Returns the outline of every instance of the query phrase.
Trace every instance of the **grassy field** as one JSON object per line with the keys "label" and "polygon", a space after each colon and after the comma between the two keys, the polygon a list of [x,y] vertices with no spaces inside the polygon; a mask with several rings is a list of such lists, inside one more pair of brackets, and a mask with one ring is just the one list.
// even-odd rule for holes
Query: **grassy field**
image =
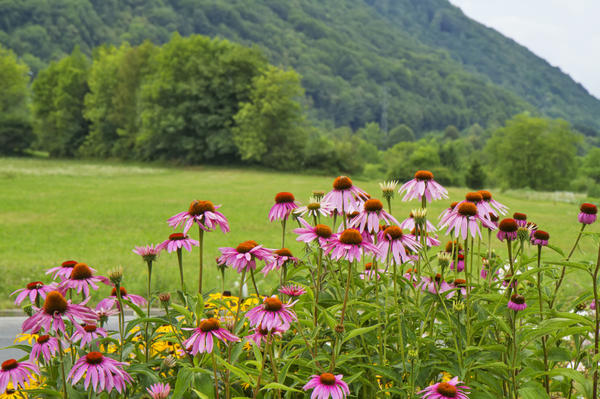
{"label": "grassy field", "polygon": [[[0,158],[0,271],[3,276],[0,292],[0,308],[14,307],[8,294],[34,280],[49,281],[43,272],[69,258],[84,262],[104,273],[119,264],[125,271],[124,284],[130,292],[145,294],[146,268],[140,257],[132,253],[133,246],[162,242],[173,230],[165,223],[168,217],[187,209],[192,199],[207,199],[222,205],[221,210],[229,220],[232,231],[227,235],[218,231],[205,235],[205,280],[208,288],[219,289],[221,284],[214,260],[220,246],[235,246],[242,241],[253,239],[271,248],[279,248],[281,238],[280,223],[269,223],[267,216],[276,192],[292,191],[298,200],[305,202],[313,189],[329,191],[334,175],[329,177],[239,169],[203,167],[191,168],[163,168],[120,164],[30,159]],[[504,193],[493,192],[496,199],[509,206],[511,211],[522,211],[551,235],[551,242],[567,251],[572,246],[579,227],[577,221],[578,205],[584,199],[576,196],[513,191]],[[174,290],[179,286],[176,256],[164,253],[155,265],[153,288],[158,291]],[[193,254],[184,253],[184,268],[192,288],[197,284],[197,250]],[[403,203],[397,197],[392,206],[396,217],[401,221],[418,203]],[[355,184],[379,198],[378,182],[355,179]],[[579,257],[593,258],[596,250],[590,239],[585,239]],[[431,206],[430,217],[436,217],[450,201],[438,201]],[[570,278],[567,282],[571,291],[590,282],[577,278]],[[301,250],[292,232],[286,237],[290,248],[298,254]],[[467,189],[451,188],[451,200],[461,200]],[[232,287],[235,272],[229,271],[227,286]],[[268,282],[259,277],[259,286],[267,287]],[[496,242],[497,249],[502,252],[505,247]],[[196,238],[197,230],[192,228],[192,237]],[[593,225],[590,231],[597,231],[599,226]],[[103,295],[108,293],[108,288],[102,288]]]}

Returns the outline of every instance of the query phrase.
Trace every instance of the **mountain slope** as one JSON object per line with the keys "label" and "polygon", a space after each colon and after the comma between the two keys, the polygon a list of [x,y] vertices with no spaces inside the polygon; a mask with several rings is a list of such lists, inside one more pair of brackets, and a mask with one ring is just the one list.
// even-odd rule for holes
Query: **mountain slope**
{"label": "mountain slope", "polygon": [[[337,126],[348,125],[355,129],[374,120],[390,128],[404,122],[418,132],[444,128],[451,124],[463,129],[475,123],[486,126],[497,125],[517,112],[539,110],[551,116],[560,116],[588,128],[600,129],[600,103],[569,78],[513,42],[465,17],[445,0],[148,0],[0,0],[0,43],[14,50],[35,69],[41,68],[46,61],[59,58],[78,44],[85,53],[91,54],[94,47],[105,42],[138,44],[147,38],[159,44],[167,41],[174,30],[186,35],[196,33],[223,37],[250,45],[258,44],[273,63],[296,68],[301,73],[313,119]],[[487,53],[489,48],[501,48],[501,53]],[[523,60],[527,66],[515,65]],[[479,40],[470,40],[474,34]]]}

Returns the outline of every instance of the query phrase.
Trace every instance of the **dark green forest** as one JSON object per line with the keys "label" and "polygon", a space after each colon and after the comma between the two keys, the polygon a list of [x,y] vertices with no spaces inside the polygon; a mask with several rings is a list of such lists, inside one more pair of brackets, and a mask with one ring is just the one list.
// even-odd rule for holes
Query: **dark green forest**
{"label": "dark green forest", "polygon": [[[600,102],[560,71],[512,41],[469,19],[445,0],[358,1],[199,0],[103,1],[73,0],[0,0],[0,47],[0,71],[4,98],[0,98],[0,152],[13,155],[37,149],[55,157],[111,158],[191,164],[241,164],[332,173],[361,173],[366,176],[406,179],[418,168],[430,168],[442,183],[477,187],[488,184],[539,189],[594,189],[600,182],[589,145],[598,143]],[[533,165],[542,176],[527,176],[527,157],[541,157],[551,153]],[[523,138],[517,144],[504,137]],[[507,158],[502,151],[516,151]]]}
{"label": "dark green forest", "polygon": [[526,110],[568,120],[580,131],[592,135],[600,128],[600,103],[569,77],[514,42],[466,17],[446,0],[289,0],[53,0],[1,0],[0,5],[0,44],[15,51],[37,74],[51,60],[58,60],[71,52],[77,45],[89,57],[97,45],[128,43],[137,45],[148,39],[157,45],[167,42],[175,30],[184,36],[195,33],[224,38],[247,45],[257,44],[272,64],[283,67],[292,67],[301,74],[312,119],[331,127],[348,126],[355,130],[370,122],[379,122],[385,132],[400,124],[406,124],[420,136],[425,132],[453,125],[462,130],[476,123],[485,127],[499,124],[516,113]]}

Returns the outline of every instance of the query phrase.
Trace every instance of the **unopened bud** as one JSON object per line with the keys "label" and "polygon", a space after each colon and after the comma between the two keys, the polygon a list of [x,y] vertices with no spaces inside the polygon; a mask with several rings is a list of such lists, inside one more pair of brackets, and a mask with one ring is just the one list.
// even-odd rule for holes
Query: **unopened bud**
{"label": "unopened bud", "polygon": [[416,225],[421,226],[425,225],[426,221],[427,210],[424,208],[417,208],[419,209],[414,209],[410,212],[413,216],[414,221]]}
{"label": "unopened bud", "polygon": [[452,260],[452,254],[448,252],[440,252],[437,254],[438,258],[438,263],[442,270],[446,269],[450,264]]}
{"label": "unopened bud", "polygon": [[335,332],[339,334],[343,334],[345,330],[345,327],[341,324],[339,324],[335,326]]}
{"label": "unopened bud", "polygon": [[174,368],[176,365],[176,360],[174,356],[170,355],[169,355],[163,359],[163,366],[166,368]]}
{"label": "unopened bud", "polygon": [[115,286],[120,287],[121,282],[123,277],[123,269],[120,265],[110,271],[108,275],[109,279]]}
{"label": "unopened bud", "polygon": [[171,297],[169,293],[162,293],[158,295],[159,299],[163,305],[168,305],[170,302]]}
{"label": "unopened bud", "polygon": [[312,197],[318,202],[320,202],[324,196],[325,195],[324,191],[316,190],[317,191],[312,191]]}

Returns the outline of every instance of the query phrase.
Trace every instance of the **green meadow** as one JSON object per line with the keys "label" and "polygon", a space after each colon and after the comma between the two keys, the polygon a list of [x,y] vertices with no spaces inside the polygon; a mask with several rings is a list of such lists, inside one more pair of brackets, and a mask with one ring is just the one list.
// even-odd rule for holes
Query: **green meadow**
{"label": "green meadow", "polygon": [[[281,223],[269,223],[267,216],[276,192],[291,191],[300,202],[305,202],[313,190],[329,190],[334,177],[272,172],[241,168],[213,167],[173,168],[118,163],[9,158],[0,158],[0,269],[3,276],[0,291],[0,308],[14,307],[10,293],[32,281],[50,282],[44,271],[69,259],[85,262],[103,274],[116,266],[124,267],[124,285],[130,292],[145,295],[146,267],[140,257],[132,252],[133,246],[162,242],[174,231],[165,223],[169,217],[188,208],[193,199],[205,199],[221,205],[231,227],[229,235],[216,231],[205,235],[205,288],[220,290],[221,280],[215,264],[219,246],[236,246],[239,242],[252,239],[269,248],[279,248],[281,244]],[[586,199],[577,195],[518,191],[498,192],[492,189],[494,198],[510,207],[510,212],[523,212],[551,235],[551,243],[567,251],[572,246],[580,226],[577,221],[578,205]],[[172,291],[180,287],[176,255],[163,252],[154,267],[153,292]],[[184,267],[188,288],[197,287],[198,253],[195,248],[192,254],[184,252]],[[397,196],[392,204],[393,214],[400,222],[418,203],[404,203]],[[590,238],[583,238],[578,257],[595,259],[596,247]],[[354,179],[355,184],[369,192],[375,197],[380,197],[378,182]],[[590,283],[576,272],[567,281],[568,290],[575,293],[579,287]],[[300,255],[303,247],[295,241],[295,234],[288,228],[286,244],[294,253]],[[429,218],[434,220],[450,201],[437,201],[430,206]],[[225,288],[233,290],[238,279],[236,271],[227,270]],[[464,188],[449,188],[451,200],[460,200],[468,190]],[[259,288],[270,291],[274,282],[257,274]],[[505,246],[493,238],[496,251],[505,251]],[[109,289],[103,285],[99,295],[108,295]],[[197,229],[191,229],[191,237],[197,239]],[[589,231],[598,231],[597,225],[592,225]],[[557,257],[548,250],[548,256]]]}

